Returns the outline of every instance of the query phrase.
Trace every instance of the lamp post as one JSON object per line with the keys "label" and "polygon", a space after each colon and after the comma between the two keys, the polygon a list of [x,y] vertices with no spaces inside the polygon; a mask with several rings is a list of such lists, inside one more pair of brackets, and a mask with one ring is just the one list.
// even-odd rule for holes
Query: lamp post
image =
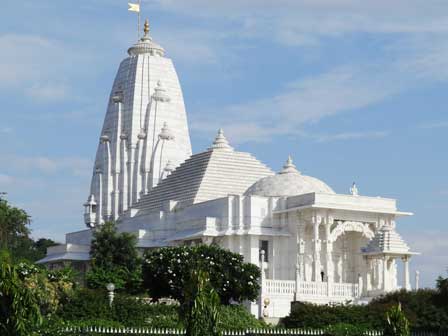
{"label": "lamp post", "polygon": [[108,283],[106,286],[106,287],[108,291],[109,300],[109,304],[111,307],[114,299],[114,295],[115,285],[112,283]]}

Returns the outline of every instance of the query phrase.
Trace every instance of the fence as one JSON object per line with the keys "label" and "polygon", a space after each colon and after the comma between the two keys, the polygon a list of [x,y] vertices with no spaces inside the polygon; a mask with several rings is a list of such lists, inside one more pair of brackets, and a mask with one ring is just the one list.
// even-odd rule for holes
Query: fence
{"label": "fence", "polygon": [[[94,336],[122,336],[129,335],[152,336],[168,336],[185,335],[185,331],[177,329],[163,329],[141,328],[116,328],[94,327],[75,327],[71,328],[67,328],[61,333],[72,336],[81,336],[85,335]],[[243,331],[224,331],[222,336],[278,336],[282,335],[287,336],[322,336],[326,335],[325,330],[307,329],[250,329]],[[413,331],[410,336],[448,336],[448,331],[439,331],[435,332],[429,331]],[[366,331],[362,336],[382,336],[382,331]]]}
{"label": "fence", "polygon": [[[68,335],[78,336],[85,335],[99,336],[100,335],[111,335],[118,336],[129,335],[152,336],[166,336],[185,335],[185,331],[177,329],[161,329],[139,328],[115,328],[93,327],[77,327],[73,328],[67,328],[62,332]],[[326,335],[324,330],[304,329],[249,329],[244,331],[224,331],[222,336],[275,336],[279,335],[310,336]],[[375,331],[369,331],[359,336],[381,336],[383,332]]]}

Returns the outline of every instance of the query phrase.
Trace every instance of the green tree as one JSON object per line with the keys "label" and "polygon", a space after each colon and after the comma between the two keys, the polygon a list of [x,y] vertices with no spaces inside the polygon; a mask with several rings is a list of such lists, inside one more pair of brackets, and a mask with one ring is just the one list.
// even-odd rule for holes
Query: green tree
{"label": "green tree", "polygon": [[143,278],[144,286],[155,301],[160,298],[169,297],[184,302],[185,298],[184,288],[188,284],[191,270],[201,270],[207,273],[212,287],[218,294],[223,304],[228,304],[232,300],[238,302],[246,300],[254,301],[257,297],[260,287],[258,281],[261,272],[256,265],[249,263],[244,263],[242,256],[216,246],[199,245],[195,246],[167,247],[145,252],[143,267]]}
{"label": "green tree", "polygon": [[138,255],[136,244],[137,241],[135,236],[129,233],[117,233],[115,222],[107,222],[94,232],[93,237],[90,254],[91,258],[92,268],[87,274],[87,283],[90,288],[103,288],[110,282],[114,283],[118,290],[125,290],[131,293],[136,293],[140,291],[141,285],[141,260]]}
{"label": "green tree", "polygon": [[185,299],[180,311],[185,327],[187,336],[221,336],[222,332],[220,326],[219,310],[220,304],[220,297],[210,284],[210,280],[207,273],[201,270],[192,270],[188,278],[185,288]]}
{"label": "green tree", "polygon": [[33,242],[33,250],[34,252],[32,261],[36,261],[41,259],[45,257],[46,255],[47,248],[48,248],[59,244],[57,243],[51,239],[43,238],[41,238],[36,241]]}
{"label": "green tree", "polygon": [[401,304],[391,307],[386,313],[386,322],[383,334],[385,336],[409,336],[410,334],[409,322],[401,308]]}
{"label": "green tree", "polygon": [[30,231],[28,227],[30,223],[30,216],[23,210],[16,207],[10,205],[7,200],[0,198],[0,248],[3,249],[12,250],[10,251],[16,250],[19,244],[23,238],[29,238]]}
{"label": "green tree", "polygon": [[3,261],[0,265],[0,334],[7,336],[27,336],[32,335],[35,330],[42,324],[42,317],[38,303],[38,298],[33,289],[25,285],[23,277],[18,268],[7,262]]}

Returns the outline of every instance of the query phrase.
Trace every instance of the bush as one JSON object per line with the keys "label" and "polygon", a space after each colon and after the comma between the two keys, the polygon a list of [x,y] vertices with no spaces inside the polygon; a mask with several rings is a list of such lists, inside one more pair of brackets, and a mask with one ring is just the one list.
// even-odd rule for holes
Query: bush
{"label": "bush", "polygon": [[[145,299],[119,294],[115,296],[113,307],[109,307],[107,294],[105,291],[86,289],[82,289],[77,291],[69,300],[67,304],[60,308],[56,317],[46,324],[47,329],[52,326],[111,326],[167,328],[185,328],[179,316],[179,306],[171,304],[151,304]],[[224,330],[243,330],[253,328],[260,328],[267,327],[265,323],[258,320],[252,315],[243,306],[237,305],[230,305],[226,306],[220,305],[219,310],[221,325]]]}
{"label": "bush", "polygon": [[354,325],[346,323],[337,323],[339,324],[332,325],[326,328],[325,331],[325,335],[330,336],[359,336],[364,334],[368,329],[368,328],[361,326]]}
{"label": "bush", "polygon": [[257,319],[243,306],[239,305],[229,305],[225,306],[221,306],[220,311],[221,322],[223,330],[230,330],[232,331],[241,330],[266,328],[267,326],[264,322]]}
{"label": "bush", "polygon": [[383,334],[385,336],[410,336],[409,324],[408,320],[404,314],[401,309],[401,305],[399,304],[395,306],[390,308],[386,313],[386,322]]}
{"label": "bush", "polygon": [[242,256],[215,246],[198,245],[200,246],[186,246],[163,248],[147,251],[144,258],[143,271],[144,286],[149,292],[152,298],[156,300],[166,297],[176,299],[182,303],[185,299],[184,292],[191,270],[200,270],[209,274],[211,285],[218,294],[222,303],[227,305],[232,300],[239,302],[246,300],[254,301],[257,297],[260,287],[258,281],[261,272],[257,266],[249,263],[244,263]]}
{"label": "bush", "polygon": [[16,266],[4,262],[0,264],[0,334],[7,336],[22,336],[32,335],[34,330],[40,326],[42,322],[42,317],[38,303],[38,296],[32,287],[26,285],[24,276]]}
{"label": "bush", "polygon": [[158,304],[152,304],[142,299],[121,295],[114,300],[113,308],[114,320],[118,321],[124,325],[129,327],[142,326],[146,326],[156,328],[181,328],[182,326],[178,316],[178,306],[174,305]]}
{"label": "bush", "polygon": [[12,264],[10,259],[6,255],[2,255],[2,260],[0,266],[0,331],[2,335],[31,335],[41,324],[43,320],[42,316],[49,316],[57,311],[57,310],[67,299],[72,292],[71,273],[66,271],[52,272],[26,263]]}
{"label": "bush", "polygon": [[446,309],[448,302],[443,303],[439,302],[438,291],[431,289],[421,289],[417,291],[407,291],[403,290],[390,293],[384,296],[375,299],[370,302],[368,306],[369,313],[374,312],[376,316],[384,316],[387,310],[394,306],[400,304],[403,312],[409,320],[409,323],[412,330],[420,330],[431,331],[448,330],[448,309]]}
{"label": "bush", "polygon": [[96,319],[110,320],[113,319],[113,315],[108,303],[107,294],[105,290],[79,289],[69,300],[67,304],[66,304],[59,310],[58,315],[63,321],[70,321]]}
{"label": "bush", "polygon": [[89,321],[93,320],[108,321],[113,321],[123,326],[136,327],[141,327],[174,328],[181,327],[177,312],[178,307],[173,305],[151,304],[142,299],[121,294],[116,295],[112,307],[109,306],[107,291],[86,289],[82,289],[77,292],[63,308],[59,311],[58,316],[61,320],[71,323],[74,321]]}
{"label": "bush", "polygon": [[281,320],[281,324],[289,328],[313,328],[324,329],[331,325],[336,325],[343,323],[354,325],[360,325],[365,328],[376,329],[382,328],[382,320],[384,313],[378,317],[374,314],[369,315],[366,311],[366,306],[354,305],[345,305],[341,304],[335,305],[317,305],[309,303],[299,302],[293,302],[290,315]]}

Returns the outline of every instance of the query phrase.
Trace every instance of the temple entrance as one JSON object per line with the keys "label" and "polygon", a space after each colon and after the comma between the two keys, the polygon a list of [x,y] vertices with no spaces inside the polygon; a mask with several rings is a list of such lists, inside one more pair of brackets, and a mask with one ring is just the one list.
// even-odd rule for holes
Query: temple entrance
{"label": "temple entrance", "polygon": [[339,236],[333,246],[333,253],[335,269],[334,278],[335,282],[344,283],[358,283],[358,277],[365,273],[365,264],[361,250],[369,241],[361,232],[349,231]]}

